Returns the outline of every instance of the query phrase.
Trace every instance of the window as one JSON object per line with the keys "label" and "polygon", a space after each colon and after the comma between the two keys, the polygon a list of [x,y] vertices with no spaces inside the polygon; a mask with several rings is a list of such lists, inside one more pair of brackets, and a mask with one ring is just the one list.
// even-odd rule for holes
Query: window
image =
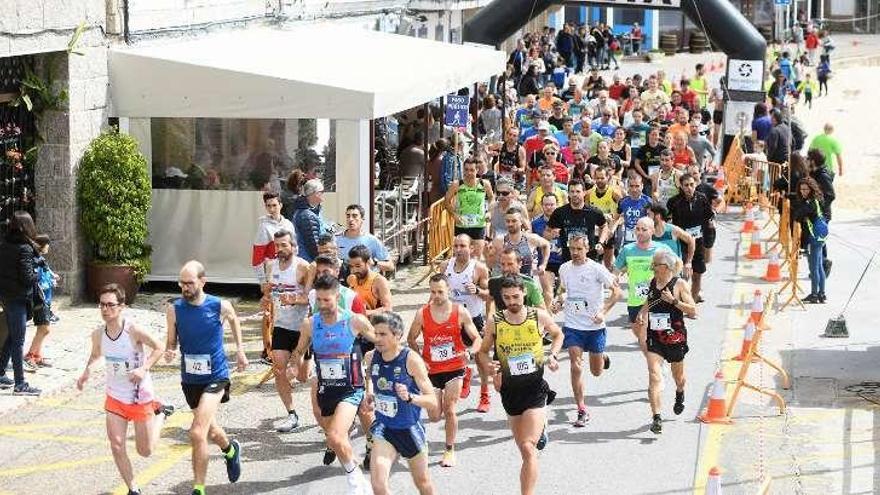
{"label": "window", "polygon": [[615,10],[615,24],[630,25],[635,23],[644,24],[645,13],[644,9],[620,8]]}
{"label": "window", "polygon": [[435,27],[435,41],[443,42],[447,41],[445,39],[445,33],[444,26],[442,23],[438,23]]}
{"label": "window", "polygon": [[153,118],[151,124],[153,189],[233,190],[244,191],[279,190],[289,174],[296,168],[303,170],[307,177],[321,177],[327,191],[335,191],[336,180],[335,122],[327,119],[229,119],[195,118]]}

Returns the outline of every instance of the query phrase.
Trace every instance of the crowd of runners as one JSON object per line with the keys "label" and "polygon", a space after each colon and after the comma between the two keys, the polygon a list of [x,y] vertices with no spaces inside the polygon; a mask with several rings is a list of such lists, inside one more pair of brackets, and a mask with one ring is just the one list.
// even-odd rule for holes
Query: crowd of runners
{"label": "crowd of runners", "polygon": [[[651,432],[663,433],[662,369],[668,364],[674,381],[673,415],[684,412],[689,321],[696,318],[716,236],[715,214],[723,205],[723,191],[714,188],[722,107],[700,64],[689,78],[670,82],[661,70],[643,77],[610,77],[593,70],[585,77],[570,77],[557,87],[549,80],[538,95],[520,95],[502,116],[503,140],[474,144],[471,154],[455,166],[442,199],[455,227],[450,254],[428,279],[429,297],[409,323],[395,313],[390,281],[382,273],[395,267],[381,241],[362,230],[366,210],[358,204],[347,207],[344,233],[329,234],[320,208],[323,188],[319,178],[306,181],[288,219],[282,212],[282,198],[270,191],[262,195],[267,214],[260,219],[252,262],[263,291],[263,305],[274,324],[263,336],[283,414],[276,428],[281,433],[297,431],[303,411],[309,409],[326,437],[325,466],[339,460],[352,494],[389,493],[389,473],[398,456],[407,459],[415,488],[422,494],[436,493],[429,472],[425,421],[444,421],[445,445],[439,465],[454,468],[461,402],[473,400],[480,414],[502,406],[521,457],[521,493],[533,494],[538,476],[538,452],[548,445],[546,409],[560,393],[573,395],[572,428],[588,426],[585,369],[596,379],[613,368],[606,346],[607,322],[617,303],[624,299],[634,342],[644,355],[649,404],[644,416]],[[219,405],[230,400],[230,364],[224,351],[224,323],[230,329],[236,348],[235,366],[240,372],[248,366],[236,311],[229,302],[204,292],[208,272],[198,261],[189,261],[180,270],[181,297],[167,307],[167,340],[162,343],[124,316],[125,294],[119,286],[109,285],[99,292],[103,325],[93,333],[91,357],[77,385],[81,388],[101,356],[106,360],[107,431],[115,461],[131,495],[140,493],[124,446],[128,423],[133,421],[138,455],[147,456],[154,450],[163,421],[175,409],[158,401],[148,371],[160,359],[179,360],[183,394],[194,415],[189,434],[192,445],[193,495],[204,495],[210,442],[220,448],[231,483],[242,475],[241,444],[226,434],[215,418]],[[564,350],[570,364],[571,392],[550,389],[543,373],[557,371]],[[349,437],[357,421],[368,441],[365,454],[355,453]],[[293,389],[308,385],[308,404],[295,404]]]}

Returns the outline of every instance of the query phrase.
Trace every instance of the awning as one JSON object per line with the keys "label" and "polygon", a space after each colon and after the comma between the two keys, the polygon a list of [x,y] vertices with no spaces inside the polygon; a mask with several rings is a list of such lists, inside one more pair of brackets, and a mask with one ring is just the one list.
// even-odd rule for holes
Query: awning
{"label": "awning", "polygon": [[317,24],[286,29],[259,28],[211,34],[197,39],[176,40],[158,45],[112,48],[109,61],[112,115],[122,117],[292,118],[369,119],[386,116],[418,105],[502,73],[505,67],[505,53],[486,47],[450,44],[332,24]]}

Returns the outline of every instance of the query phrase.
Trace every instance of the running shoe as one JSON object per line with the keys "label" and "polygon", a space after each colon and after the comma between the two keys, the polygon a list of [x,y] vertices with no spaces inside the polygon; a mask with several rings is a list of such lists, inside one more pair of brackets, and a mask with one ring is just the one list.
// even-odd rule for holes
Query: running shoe
{"label": "running shoe", "polygon": [[683,412],[684,408],[684,391],[676,391],[675,397],[675,401],[673,411],[675,415],[679,415]]}
{"label": "running shoe", "polygon": [[546,446],[549,441],[549,437],[547,433],[547,428],[546,423],[543,429],[540,437],[536,445],[537,450],[543,450]]}
{"label": "running shoe", "polygon": [[440,465],[443,467],[454,467],[456,463],[456,459],[455,454],[453,450],[446,450],[443,455]]}
{"label": "running shoe", "polygon": [[573,426],[578,428],[585,427],[590,420],[590,414],[585,410],[578,410],[577,414],[577,418],[573,425]]}
{"label": "running shoe", "polygon": [[235,483],[239,478],[241,474],[241,447],[238,441],[233,439],[230,443],[234,450],[233,457],[224,456],[225,458],[228,477],[230,482]]}
{"label": "running shoe", "polygon": [[818,294],[809,294],[809,295],[805,297],[802,301],[805,303],[810,303],[814,304],[819,302],[819,298]]}
{"label": "running shoe", "polygon": [[6,389],[11,388],[14,384],[14,380],[13,380],[9,378],[4,375],[0,375],[0,389]]}
{"label": "running shoe", "polygon": [[471,390],[472,369],[468,365],[465,369],[460,396],[461,399],[465,399],[469,397]]}
{"label": "running shoe", "polygon": [[355,471],[347,475],[348,486],[347,495],[372,495],[372,491],[369,483],[359,468],[355,468]]}
{"label": "running shoe", "polygon": [[30,385],[26,382],[14,387],[13,391],[13,395],[20,396],[38,396],[43,392],[38,388],[34,387]]}
{"label": "running shoe", "polygon": [[172,415],[173,415],[176,410],[174,405],[169,404],[162,404],[154,411],[156,415],[164,414],[166,419]]}
{"label": "running shoe", "polygon": [[490,401],[488,393],[480,393],[480,400],[476,409],[479,413],[488,413],[490,409]]}
{"label": "running shoe", "polygon": [[48,320],[49,320],[49,322],[53,324],[58,322],[60,321],[60,317],[56,316],[58,315],[54,313],[52,313]]}
{"label": "running shoe", "polygon": [[296,429],[299,425],[299,419],[297,414],[295,411],[291,411],[288,415],[286,419],[279,424],[276,428],[277,432],[282,433],[288,433]]}
{"label": "running shoe", "polygon": [[819,293],[818,296],[819,303],[822,304],[826,303],[827,299],[826,295],[823,293]]}
{"label": "running shoe", "polygon": [[23,360],[23,368],[25,372],[34,373],[39,369],[37,364],[36,359],[32,358],[27,358]]}
{"label": "running shoe", "polygon": [[337,457],[336,453],[328,447],[325,450],[323,457],[322,462],[324,466],[330,465],[334,463]]}
{"label": "running shoe", "polygon": [[604,361],[603,369],[606,370],[610,369],[611,365],[611,360],[609,355],[605,354],[604,355],[603,357]]}
{"label": "running shoe", "polygon": [[129,490],[127,495],[142,495],[142,492],[139,490]]}
{"label": "running shoe", "polygon": [[662,434],[662,420],[660,414],[655,414],[653,417],[651,426],[650,431],[655,434]]}
{"label": "running shoe", "polygon": [[52,360],[48,358],[40,356],[37,356],[36,362],[37,366],[47,368],[51,368],[53,367],[52,362]]}

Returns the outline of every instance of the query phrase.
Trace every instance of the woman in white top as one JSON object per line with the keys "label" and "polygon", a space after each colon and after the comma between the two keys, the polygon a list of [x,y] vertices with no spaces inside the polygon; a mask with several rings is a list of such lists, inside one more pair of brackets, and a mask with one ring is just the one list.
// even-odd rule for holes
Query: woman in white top
{"label": "woman in white top", "polygon": [[106,429],[115,463],[129,490],[128,495],[139,495],[140,491],[134,483],[133,469],[126,450],[126,441],[129,421],[134,423],[136,450],[141,457],[149,457],[156,448],[165,418],[173,412],[173,407],[163,405],[156,400],[149,371],[152,366],[164,353],[164,344],[122,316],[125,305],[125,294],[122,288],[115,284],[110,284],[103,287],[99,293],[99,307],[104,324],[94,330],[92,334],[92,349],[85,369],[75,385],[82,391],[94,365],[102,356],[105,360],[106,388]]}

